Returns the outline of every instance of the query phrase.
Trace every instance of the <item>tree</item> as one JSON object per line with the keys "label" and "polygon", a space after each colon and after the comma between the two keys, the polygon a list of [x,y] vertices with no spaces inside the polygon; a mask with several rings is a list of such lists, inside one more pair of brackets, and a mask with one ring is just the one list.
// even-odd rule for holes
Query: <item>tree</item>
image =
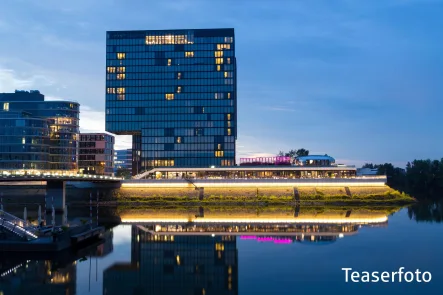
{"label": "tree", "polygon": [[116,173],[116,177],[124,177],[122,178],[127,179],[131,178],[132,174],[131,176],[131,171],[128,169],[121,168],[117,169]]}
{"label": "tree", "polygon": [[298,157],[303,156],[308,156],[309,154],[309,150],[307,150],[303,148],[299,149],[296,152],[296,154]]}
{"label": "tree", "polygon": [[289,150],[288,152],[280,151],[279,150],[278,156],[285,156],[293,158],[303,156],[308,156],[310,151],[303,148],[300,149],[296,150]]}

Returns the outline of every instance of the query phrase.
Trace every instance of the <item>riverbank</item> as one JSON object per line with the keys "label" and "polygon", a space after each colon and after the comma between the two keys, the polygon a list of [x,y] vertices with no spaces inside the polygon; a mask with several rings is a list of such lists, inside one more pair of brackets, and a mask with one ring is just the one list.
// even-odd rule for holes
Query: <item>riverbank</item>
{"label": "riverbank", "polygon": [[157,188],[139,189],[123,188],[116,192],[115,196],[119,205],[139,205],[162,206],[172,205],[177,206],[205,205],[230,206],[259,205],[257,206],[270,205],[284,205],[293,206],[298,204],[303,205],[371,205],[375,206],[380,205],[405,205],[415,203],[415,199],[403,193],[396,191],[386,186],[384,187],[359,187],[347,188],[323,187],[319,188],[315,187],[298,188],[296,193],[292,187],[274,188],[205,188],[204,193],[194,189],[178,188],[161,189]]}

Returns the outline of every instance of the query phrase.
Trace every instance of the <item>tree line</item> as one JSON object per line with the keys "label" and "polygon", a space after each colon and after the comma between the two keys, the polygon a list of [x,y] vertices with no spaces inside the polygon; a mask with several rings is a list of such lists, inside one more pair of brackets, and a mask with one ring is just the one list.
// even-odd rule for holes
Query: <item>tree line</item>
{"label": "tree line", "polygon": [[405,169],[395,167],[390,163],[375,165],[371,163],[367,163],[361,168],[368,168],[377,169],[377,174],[387,176],[387,184],[391,187],[398,190],[403,191],[419,199],[443,199],[443,158],[440,160],[415,160],[411,162],[408,162]]}
{"label": "tree line", "polygon": [[278,156],[284,156],[293,158],[303,156],[308,156],[310,151],[303,148],[300,149],[294,150],[289,150],[288,152],[280,151],[279,150]]}

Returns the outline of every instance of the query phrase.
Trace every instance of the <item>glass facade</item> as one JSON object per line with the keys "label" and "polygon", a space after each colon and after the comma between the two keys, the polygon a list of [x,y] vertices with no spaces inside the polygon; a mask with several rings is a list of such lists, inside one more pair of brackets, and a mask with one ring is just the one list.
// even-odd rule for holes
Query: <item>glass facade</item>
{"label": "glass facade", "polygon": [[117,172],[118,169],[123,169],[132,171],[132,150],[130,149],[126,149],[122,150],[116,150],[114,154],[114,172]]}
{"label": "glass facade", "polygon": [[[108,295],[117,294],[223,294],[238,294],[238,259],[236,236],[185,235],[164,235],[155,233],[156,228],[161,226],[143,225],[141,230],[139,226],[132,225],[131,250],[131,263],[118,263],[106,269],[103,274],[103,293]],[[168,226],[175,229],[182,226],[173,224]]]}
{"label": "glass facade", "polygon": [[114,168],[114,136],[103,133],[83,133],[80,135],[79,150],[79,171],[85,174],[108,175],[112,175]]}
{"label": "glass facade", "polygon": [[49,142],[49,121],[46,119],[32,117],[26,113],[18,112],[0,111],[0,169],[6,170],[19,169],[29,169],[48,170],[50,165]]}
{"label": "glass facade", "polygon": [[194,167],[227,166],[235,165],[235,145],[237,130],[236,110],[237,92],[234,29],[197,29],[193,30],[131,31],[117,31],[107,32],[106,65],[106,130],[116,134],[128,134],[133,136],[133,173],[137,174],[152,167]]}
{"label": "glass facade", "polygon": [[24,91],[17,91],[14,93],[0,93],[0,107],[4,111],[23,111],[29,113],[33,116],[48,119],[49,123],[50,141],[49,147],[50,157],[50,170],[69,170],[78,171],[78,145],[79,123],[79,104],[71,101],[44,101],[44,96],[37,91],[26,92]]}

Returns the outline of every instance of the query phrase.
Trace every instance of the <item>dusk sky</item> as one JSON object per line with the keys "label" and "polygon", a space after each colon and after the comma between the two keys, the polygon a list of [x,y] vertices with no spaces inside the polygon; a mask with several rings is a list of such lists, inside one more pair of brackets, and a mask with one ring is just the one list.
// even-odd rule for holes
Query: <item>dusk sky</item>
{"label": "dusk sky", "polygon": [[[238,128],[237,157],[275,155],[280,150],[307,148],[313,154],[328,154],[334,156],[338,163],[361,165],[366,162],[380,163],[389,162],[402,166],[409,160],[427,158],[443,158],[443,1],[433,0],[253,0],[79,0],[71,1],[49,0],[0,0],[0,92],[12,92],[17,89],[25,90],[38,89],[49,98],[79,101],[81,105],[80,127],[83,132],[104,131],[105,115],[105,42],[107,30],[191,29],[206,28],[234,28],[238,69]],[[130,147],[130,137],[121,136],[117,138],[117,148]]]}

